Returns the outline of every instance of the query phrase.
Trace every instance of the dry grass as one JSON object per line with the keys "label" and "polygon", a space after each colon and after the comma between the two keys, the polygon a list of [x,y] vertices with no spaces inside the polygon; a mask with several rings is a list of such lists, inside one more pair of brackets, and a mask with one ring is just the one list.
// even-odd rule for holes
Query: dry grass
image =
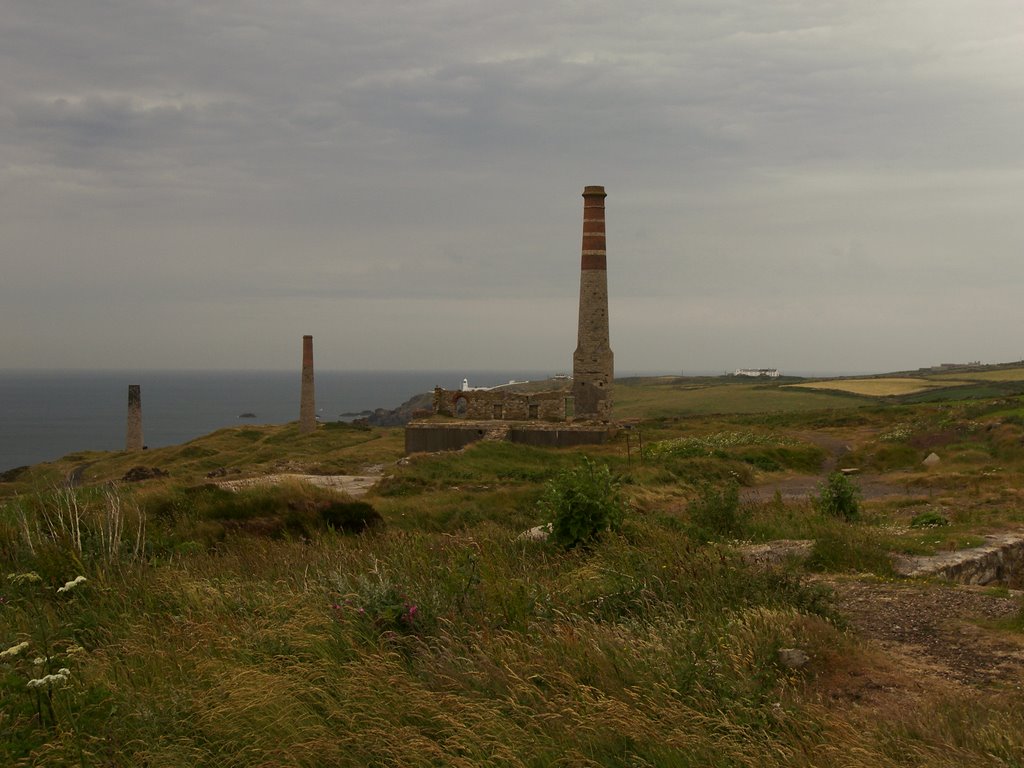
{"label": "dry grass", "polygon": [[847,393],[872,397],[901,396],[961,383],[970,383],[966,381],[945,380],[940,382],[921,378],[891,378],[852,379],[838,379],[786,385],[787,389],[842,391]]}

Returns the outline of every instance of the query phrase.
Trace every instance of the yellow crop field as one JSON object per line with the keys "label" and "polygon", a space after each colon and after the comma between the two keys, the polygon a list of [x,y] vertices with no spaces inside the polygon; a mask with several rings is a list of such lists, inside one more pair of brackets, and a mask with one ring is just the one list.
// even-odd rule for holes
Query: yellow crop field
{"label": "yellow crop field", "polygon": [[839,379],[788,385],[788,387],[819,390],[831,390],[875,397],[906,395],[936,388],[945,387],[968,382],[948,380],[937,381],[918,378],[909,378],[894,377],[890,378],[856,379]]}

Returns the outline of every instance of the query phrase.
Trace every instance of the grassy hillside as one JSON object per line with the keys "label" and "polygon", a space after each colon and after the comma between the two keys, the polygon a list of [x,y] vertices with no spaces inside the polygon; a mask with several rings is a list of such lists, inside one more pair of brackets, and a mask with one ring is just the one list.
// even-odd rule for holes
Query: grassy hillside
{"label": "grassy hillside", "polygon": [[952,380],[935,381],[922,378],[879,377],[863,379],[848,379],[808,382],[788,385],[793,388],[838,391],[873,397],[883,397],[912,394],[926,390],[968,383],[962,380]]}
{"label": "grassy hillside", "polygon": [[807,411],[850,408],[865,404],[856,398],[837,394],[793,390],[776,384],[748,383],[722,378],[694,379],[667,377],[664,378],[629,380],[617,383],[614,395],[616,416],[625,419],[647,419],[668,416]]}
{"label": "grassy hillside", "polygon": [[17,476],[13,482],[0,483],[0,497],[42,489],[63,483],[75,473],[85,485],[118,481],[134,466],[156,467],[169,474],[167,484],[192,484],[206,482],[210,473],[220,472],[222,477],[230,478],[299,471],[314,474],[363,474],[368,466],[394,462],[401,457],[404,446],[404,434],[400,428],[361,428],[338,422],[320,426],[312,435],[300,436],[296,422],[285,425],[264,425],[223,429],[180,445],[146,450],[142,452],[75,452],[55,461],[38,465]]}
{"label": "grassy hillside", "polygon": [[[402,430],[321,426],[313,436],[299,436],[294,425],[229,429],[177,446],[137,454],[80,452],[0,484],[0,559],[5,563],[0,592],[0,765],[415,766],[904,766],[1019,765],[1024,755],[1024,697],[1019,686],[968,686],[916,671],[855,633],[829,586],[846,581],[894,588],[891,553],[923,553],[972,544],[980,534],[1023,524],[1024,398],[1016,396],[919,404],[726,380],[634,380],[616,387],[618,413],[637,422],[610,445],[554,451],[486,441],[459,452],[402,458]],[[622,504],[623,523],[574,548],[519,538],[524,530],[549,521],[554,497],[578,513],[587,497],[587,467],[608,467],[617,484],[601,501]],[[383,480],[360,502],[300,482],[233,493],[211,486],[210,472],[229,478],[278,472],[359,473],[382,470]],[[817,485],[832,467],[858,468],[863,497],[855,516],[829,515],[819,503]],[[756,568],[742,558],[739,544],[778,539],[813,540],[809,559]],[[1024,622],[1012,617],[997,626],[971,625],[972,643],[996,636],[1004,649],[1018,644]],[[136,464],[159,468],[169,476],[136,483],[115,482]],[[806,653],[805,665],[784,664],[781,648]],[[929,470],[920,461],[935,450],[943,461]],[[64,487],[70,473],[83,485]]]}
{"label": "grassy hillside", "polygon": [[1024,393],[1024,367],[1009,365],[996,365],[960,369],[948,372],[922,371],[911,374],[863,377],[844,377],[833,379],[807,381],[788,385],[787,388],[834,392],[843,392],[871,397],[903,397],[912,402],[972,399],[996,397],[1002,394],[1015,395]]}

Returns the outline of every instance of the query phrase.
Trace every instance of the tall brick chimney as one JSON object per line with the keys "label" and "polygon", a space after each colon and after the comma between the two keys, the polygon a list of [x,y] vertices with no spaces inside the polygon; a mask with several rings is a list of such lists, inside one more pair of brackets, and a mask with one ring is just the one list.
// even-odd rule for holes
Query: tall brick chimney
{"label": "tall brick chimney", "polygon": [[313,432],[316,426],[314,384],[313,351],[313,337],[309,335],[303,335],[303,345],[299,429],[300,434],[305,434]]}
{"label": "tall brick chimney", "polygon": [[578,333],[578,344],[573,356],[573,392],[575,417],[610,420],[612,407],[613,356],[610,346],[609,332],[604,203],[606,194],[603,186],[586,186],[583,192],[584,203]]}
{"label": "tall brick chimney", "polygon": [[141,386],[137,385],[128,385],[128,399],[126,445],[126,451],[139,451],[143,449],[142,417],[141,406]]}

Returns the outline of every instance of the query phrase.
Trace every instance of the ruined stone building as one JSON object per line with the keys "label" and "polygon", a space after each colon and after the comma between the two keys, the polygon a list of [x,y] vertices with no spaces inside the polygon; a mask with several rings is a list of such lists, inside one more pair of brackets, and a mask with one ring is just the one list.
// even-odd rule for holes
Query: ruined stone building
{"label": "ruined stone building", "polygon": [[[609,426],[612,416],[613,354],[610,346],[605,227],[605,191],[603,186],[586,186],[583,192],[584,202],[577,346],[573,356],[573,376],[571,393],[561,390],[538,392],[472,389],[466,383],[461,390],[434,389],[433,408],[435,415],[464,420],[463,424],[431,422],[410,423],[406,431],[406,451],[453,449],[487,436],[540,445],[569,445],[605,442],[614,432]],[[496,427],[493,422],[506,423],[505,427]]]}
{"label": "ruined stone building", "polygon": [[523,393],[511,391],[478,389],[452,391],[437,387],[434,391],[433,409],[436,414],[452,417],[480,420],[529,420],[562,421],[566,420],[566,393],[562,391],[551,391],[532,393]]}

